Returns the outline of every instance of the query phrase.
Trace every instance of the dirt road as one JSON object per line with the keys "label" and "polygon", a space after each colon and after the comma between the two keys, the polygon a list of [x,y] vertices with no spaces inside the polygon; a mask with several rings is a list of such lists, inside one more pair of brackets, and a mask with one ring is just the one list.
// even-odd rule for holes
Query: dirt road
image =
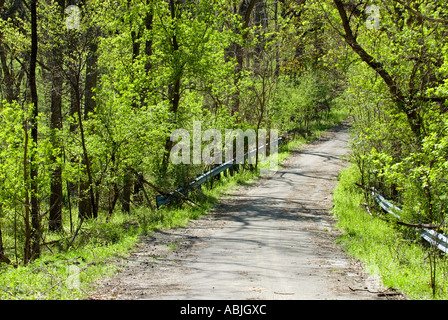
{"label": "dirt road", "polygon": [[347,144],[349,137],[345,126],[340,126],[324,135],[322,139],[293,154],[273,176],[261,179],[254,185],[241,188],[231,196],[223,200],[210,214],[192,222],[187,228],[180,228],[158,233],[144,239],[138,249],[130,257],[122,272],[103,282],[92,298],[115,299],[329,299],[378,299],[377,292],[382,290],[377,281],[363,272],[360,264],[350,259],[335,242],[339,233],[334,226],[335,222],[329,210],[332,204],[332,191],[336,185],[338,172],[345,164],[341,157],[348,152]]}

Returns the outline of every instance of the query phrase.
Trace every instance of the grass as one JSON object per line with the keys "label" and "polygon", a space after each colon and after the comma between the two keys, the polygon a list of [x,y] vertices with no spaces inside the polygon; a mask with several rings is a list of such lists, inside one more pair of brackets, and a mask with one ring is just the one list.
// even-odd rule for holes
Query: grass
{"label": "grass", "polygon": [[[260,177],[259,172],[243,170],[233,176],[223,177],[218,181],[214,182],[213,188],[208,188],[205,184],[200,191],[189,196],[199,205],[166,206],[154,211],[144,208],[133,208],[131,215],[117,212],[110,218],[105,212],[100,212],[97,220],[85,221],[76,240],[68,251],[66,248],[68,241],[45,247],[41,258],[25,266],[20,265],[16,267],[0,263],[0,300],[13,299],[34,299],[69,300],[86,298],[94,290],[96,281],[102,278],[110,276],[119,270],[120,261],[134,249],[141,236],[150,234],[156,230],[186,226],[190,220],[195,219],[209,212],[221,198],[227,196],[240,186],[253,184]],[[314,124],[311,136],[301,137],[283,144],[279,147],[278,158],[280,164],[289,157],[292,151],[318,138],[328,129],[341,122],[345,117],[345,113],[339,111],[334,113],[328,121]],[[48,234],[46,241],[56,240],[61,238],[59,234]],[[64,225],[65,230],[70,230],[70,222],[65,220]],[[175,250],[175,243],[166,249]]]}
{"label": "grass", "polygon": [[358,178],[358,173],[355,167],[349,167],[341,172],[338,185],[334,193],[334,205],[333,212],[338,221],[337,226],[344,232],[339,241],[346,252],[365,263],[367,271],[380,277],[385,287],[398,289],[409,299],[419,300],[434,299],[448,299],[448,264],[445,256],[440,256],[437,263],[436,282],[436,295],[433,296],[430,280],[430,270],[428,258],[429,248],[417,237],[413,237],[406,233],[395,225],[380,218],[380,215],[370,215],[362,204],[365,200],[359,188],[354,185]]}

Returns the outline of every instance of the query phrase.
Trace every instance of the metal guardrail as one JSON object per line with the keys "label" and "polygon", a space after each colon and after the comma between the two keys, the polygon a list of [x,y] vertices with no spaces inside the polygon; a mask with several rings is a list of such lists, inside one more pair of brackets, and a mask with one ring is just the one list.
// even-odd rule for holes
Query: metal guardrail
{"label": "metal guardrail", "polygon": [[377,193],[375,188],[372,187],[372,193],[376,202],[380,205],[383,209],[384,210],[398,219],[401,219],[397,212],[401,212],[403,210],[388,201],[381,195]]}
{"label": "metal guardrail", "polygon": [[[234,165],[237,165],[236,158],[234,158],[228,161],[227,161],[205,173],[201,175],[192,181],[185,187],[180,187],[174,191],[164,195],[156,195],[156,203],[158,209],[161,205],[165,205],[176,199],[176,193],[180,193],[186,195],[194,189],[198,187],[210,179],[224,171],[234,167]],[[244,161],[248,159],[250,155],[258,150],[261,150],[270,144],[265,144],[248,152],[244,154]],[[278,144],[284,139],[281,137],[270,143],[272,144]]]}
{"label": "metal guardrail", "polygon": [[[448,253],[448,238],[446,235],[442,234],[430,229],[422,228],[421,237],[429,243],[438,247],[438,249],[444,252],[444,253]],[[400,220],[401,218],[399,214],[403,210],[390,202],[389,202],[372,187],[372,193],[375,200],[382,208],[385,211]]]}

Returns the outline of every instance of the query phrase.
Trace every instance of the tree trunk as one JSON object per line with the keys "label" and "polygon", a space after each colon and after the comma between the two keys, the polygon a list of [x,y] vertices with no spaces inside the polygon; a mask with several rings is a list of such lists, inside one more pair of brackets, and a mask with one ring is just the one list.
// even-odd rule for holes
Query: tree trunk
{"label": "tree trunk", "polygon": [[83,163],[85,166],[88,179],[80,182],[80,192],[79,209],[79,213],[84,219],[89,218],[96,218],[98,213],[98,203],[99,199],[95,198],[94,187],[94,183],[91,170],[91,164],[85,141],[83,123],[82,118],[88,120],[89,114],[95,112],[96,103],[93,90],[97,85],[98,74],[97,67],[98,60],[97,51],[97,44],[96,40],[97,34],[97,28],[90,28],[89,31],[90,42],[88,55],[86,59],[85,101],[84,108],[84,116],[81,112],[80,100],[77,104],[78,120],[78,125],[80,132],[83,151]]}
{"label": "tree trunk", "polygon": [[[279,47],[279,43],[280,42],[276,41],[275,48],[275,62],[276,60],[275,69],[275,77],[278,78],[280,73],[280,66]],[[278,15],[278,1],[275,1],[274,8],[275,29],[276,34],[277,33],[279,32]]]}
{"label": "tree trunk", "polygon": [[97,38],[97,28],[93,27],[95,28],[90,28],[88,32],[91,36],[91,42],[89,46],[88,54],[86,60],[86,67],[85,90],[85,102],[84,115],[87,120],[88,114],[94,112],[96,107],[96,102],[94,93],[93,89],[97,87],[98,77],[98,72],[97,68],[98,62],[98,56],[97,52],[98,46],[96,38]]}
{"label": "tree trunk", "polygon": [[10,69],[9,69],[7,61],[7,57],[5,47],[1,42],[2,36],[1,32],[0,34],[0,61],[2,69],[4,86],[2,86],[4,97],[7,102],[11,103],[15,100],[17,100],[17,96],[14,91],[14,86],[15,82],[14,79],[14,75]]}
{"label": "tree trunk", "polygon": [[[248,36],[247,28],[248,28],[250,21],[250,17],[255,5],[258,0],[243,0],[239,8],[238,13],[241,16],[243,23],[241,30],[243,40],[246,40]],[[230,52],[234,57],[236,59],[237,63],[234,70],[235,76],[234,85],[237,86],[240,80],[240,74],[243,70],[244,54],[244,49],[242,45],[238,43],[232,43],[230,48]],[[232,115],[240,111],[240,103],[239,92],[240,91],[236,90],[232,98],[233,100],[233,104],[231,108],[231,113]]]}
{"label": "tree trunk", "polygon": [[[152,7],[148,8],[148,10],[149,10],[145,18],[145,27],[148,31],[152,31],[153,29],[154,10],[152,6],[151,0],[147,0],[147,5]],[[148,58],[152,56],[153,52],[152,46],[153,44],[152,38],[150,38],[146,41],[145,46],[145,54]],[[145,65],[145,69],[147,76],[152,66],[152,65],[149,59],[148,60]]]}
{"label": "tree trunk", "polygon": [[29,80],[31,99],[33,107],[33,112],[30,120],[31,128],[31,134],[33,145],[30,157],[31,192],[31,224],[33,229],[31,233],[32,244],[31,261],[40,257],[40,237],[41,229],[40,225],[38,191],[38,163],[37,159],[38,129],[38,125],[37,121],[38,117],[38,96],[36,82],[36,69],[38,45],[37,24],[37,0],[31,0],[30,8],[31,12],[31,46],[29,70]]}
{"label": "tree trunk", "polygon": [[[152,68],[151,57],[153,54],[153,43],[152,36],[146,40],[145,45],[145,49],[144,51],[146,60],[145,65],[145,72],[147,77],[150,77],[150,72]],[[153,29],[154,11],[153,7],[152,0],[147,0],[145,4],[149,7],[147,13],[145,17],[145,27],[147,31],[151,32]],[[150,95],[152,90],[150,87],[145,87],[142,91],[141,97],[140,98],[141,102],[141,106],[146,106],[149,102]],[[158,104],[155,100],[152,104]]]}
{"label": "tree trunk", "polygon": [[[52,83],[51,94],[51,121],[50,125],[52,137],[52,142],[53,148],[57,149],[58,154],[60,159],[62,159],[62,150],[60,141],[57,133],[62,129],[62,95],[63,79],[62,74],[63,60],[63,56],[62,52],[59,48],[55,47],[51,52],[52,57],[50,59]],[[62,169],[61,165],[56,163],[57,159],[53,155],[51,160],[55,167],[51,173],[50,201],[49,222],[49,229],[53,231],[62,230],[62,200],[63,196],[62,179]],[[60,13],[60,18],[62,19],[64,12],[64,1],[58,1]]]}
{"label": "tree trunk", "polygon": [[[181,66],[174,65],[175,70],[173,70],[174,75],[173,78],[173,82],[169,85],[168,90],[168,94],[170,101],[171,109],[170,111],[174,114],[176,114],[178,110],[180,100],[181,78],[181,71],[176,69]],[[170,139],[171,138],[167,136],[165,144],[165,153],[163,159],[162,166],[162,170],[163,174],[166,174],[168,167],[169,156],[173,143]],[[179,18],[177,12],[178,8],[177,7],[178,1],[174,0],[170,0],[169,4],[171,16],[171,19],[174,21]],[[176,34],[173,34],[171,41],[171,48],[174,56],[178,50],[179,52],[179,45],[178,40]]]}
{"label": "tree trunk", "polygon": [[[25,73],[25,63],[22,64],[22,69],[18,74],[14,73],[14,66],[12,56],[8,67],[7,46],[2,43],[3,34],[0,30],[0,63],[4,86],[3,84],[1,88],[3,92],[4,98],[8,103],[12,103],[14,101],[18,101],[22,80]],[[0,0],[0,12],[1,18],[5,20],[5,21],[9,18],[14,20],[14,15],[15,10],[8,12],[3,12],[5,0]]]}
{"label": "tree trunk", "polygon": [[25,211],[24,218],[25,230],[24,253],[23,258],[25,265],[30,260],[31,254],[31,236],[30,213],[30,201],[28,185],[29,178],[28,167],[28,151],[29,139],[28,130],[29,130],[28,126],[28,122],[29,121],[25,120],[24,125],[24,131],[25,135],[24,140],[24,145],[23,168],[23,174],[25,189]]}
{"label": "tree trunk", "polygon": [[81,100],[79,82],[79,78],[75,70],[71,70],[71,82],[70,80],[71,88],[71,113],[76,114],[77,124],[72,127],[71,130],[79,129],[81,138],[82,156],[82,163],[85,167],[87,179],[81,178],[79,182],[79,199],[78,206],[79,216],[82,220],[94,217],[96,213],[95,208],[95,201],[93,181],[91,170],[90,162],[86,145],[83,122],[83,116],[81,108]]}
{"label": "tree trunk", "polygon": [[[60,165],[55,163],[56,167],[52,170],[51,175],[51,190],[49,202],[50,207],[49,216],[49,228],[54,231],[62,229],[62,200],[63,196],[62,179],[62,169]],[[51,118],[51,129],[57,131],[62,130],[62,115],[61,110],[62,100],[59,92],[59,96],[56,101],[52,101],[51,106],[52,111]],[[58,149],[58,153],[62,158],[62,150],[60,146],[58,141],[58,137],[53,137],[53,147]],[[53,155],[52,160],[53,163],[57,161]],[[62,89],[62,81],[61,83],[60,89]],[[51,96],[55,95],[53,92]],[[55,131],[53,134],[56,135]]]}
{"label": "tree trunk", "polygon": [[87,180],[81,180],[79,184],[79,196],[78,209],[80,218],[85,219],[92,218],[93,216],[92,209],[93,209],[92,205],[90,189],[90,185]]}
{"label": "tree trunk", "polygon": [[116,203],[119,197],[119,191],[118,184],[114,182],[113,185],[112,196],[109,195],[109,202],[110,200],[109,207],[109,217],[112,216]]}
{"label": "tree trunk", "polygon": [[[0,225],[0,254],[4,254],[4,248],[2,234],[1,223]],[[1,204],[0,205],[0,212],[2,211]]]}
{"label": "tree trunk", "polygon": [[[9,264],[11,263],[10,259],[5,255],[3,241],[1,225],[0,223],[0,262],[3,262]],[[0,204],[0,213],[2,210],[2,204]]]}
{"label": "tree trunk", "polygon": [[258,37],[258,41],[255,46],[255,53],[253,57],[254,69],[254,74],[258,76],[261,71],[259,70],[262,57],[266,43],[264,34],[268,26],[268,17],[266,5],[265,0],[258,0],[254,8],[254,23],[257,28],[254,34]]}
{"label": "tree trunk", "polygon": [[[86,144],[85,137],[83,122],[83,118],[79,99],[77,102],[78,125],[80,132],[81,138],[81,142],[83,153],[83,163],[85,166],[88,179],[80,181],[80,193],[79,210],[79,214],[82,219],[91,218],[97,218],[97,209],[94,190],[93,178],[91,170],[91,166]],[[79,93],[77,93],[77,97],[79,97]]]}
{"label": "tree trunk", "polygon": [[131,170],[127,170],[124,176],[124,180],[122,198],[122,212],[124,213],[128,213],[130,212],[131,192],[132,194],[133,178],[132,172]]}

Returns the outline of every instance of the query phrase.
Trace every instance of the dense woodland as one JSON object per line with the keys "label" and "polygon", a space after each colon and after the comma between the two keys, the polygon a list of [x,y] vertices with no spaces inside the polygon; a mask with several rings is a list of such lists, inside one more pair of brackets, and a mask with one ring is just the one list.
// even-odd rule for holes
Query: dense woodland
{"label": "dense woodland", "polygon": [[154,196],[175,189],[208,169],[206,165],[175,165],[170,162],[171,132],[179,128],[192,130],[193,121],[201,121],[203,129],[278,129],[281,135],[308,135],[311,123],[329,118],[332,111],[344,108],[350,113],[353,137],[351,161],[360,171],[359,185],[365,192],[367,204],[374,207],[369,190],[374,187],[404,208],[404,220],[410,224],[422,224],[444,231],[447,221],[448,84],[448,5],[442,0],[331,1],[297,0],[104,0],[69,1],[59,0],[0,0],[0,261],[8,263],[26,264],[40,257],[48,236],[56,234],[69,245],[83,221],[120,212],[131,215],[136,207],[156,211]]}

